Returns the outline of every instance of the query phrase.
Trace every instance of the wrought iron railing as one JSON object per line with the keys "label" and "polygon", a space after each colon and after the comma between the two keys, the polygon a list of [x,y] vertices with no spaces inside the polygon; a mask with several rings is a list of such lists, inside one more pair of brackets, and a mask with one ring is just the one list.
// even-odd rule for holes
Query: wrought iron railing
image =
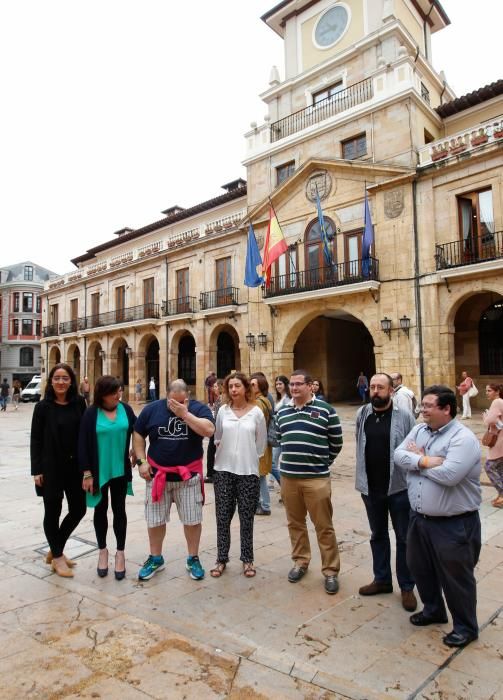
{"label": "wrought iron railing", "polygon": [[293,272],[271,278],[269,286],[263,288],[263,297],[267,298],[275,296],[284,295],[364,282],[370,280],[379,281],[379,261],[375,258],[371,258],[367,261],[354,260],[325,267]]}
{"label": "wrought iron railing", "polygon": [[373,84],[371,78],[367,78],[343,90],[312,105],[289,115],[271,124],[270,129],[270,141],[274,142],[286,137],[312,125],[369,100],[373,97]]}
{"label": "wrought iron railing", "polygon": [[51,324],[47,326],[43,327],[42,335],[45,337],[57,336],[58,334],[58,325],[56,322],[55,324]]}
{"label": "wrought iron railing", "polygon": [[180,314],[193,313],[197,312],[197,298],[190,296],[185,296],[170,300],[169,300],[163,304],[163,314],[168,316]]}
{"label": "wrought iron railing", "polygon": [[59,334],[74,333],[85,328],[85,318],[78,318],[69,321],[63,322],[59,324]]}
{"label": "wrought iron railing", "polygon": [[436,270],[440,270],[453,267],[468,265],[494,259],[503,258],[503,231],[499,231],[492,233],[486,232],[484,235],[451,242],[445,244],[437,245],[435,254]]}
{"label": "wrought iron railing", "polygon": [[227,287],[207,292],[200,293],[200,309],[205,310],[230,305],[235,305],[239,304],[239,289],[234,287]]}

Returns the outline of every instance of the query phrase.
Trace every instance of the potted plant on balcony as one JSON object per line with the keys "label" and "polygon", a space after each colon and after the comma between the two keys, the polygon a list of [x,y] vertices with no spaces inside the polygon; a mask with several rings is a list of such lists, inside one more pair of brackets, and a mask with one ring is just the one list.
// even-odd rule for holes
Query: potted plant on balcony
{"label": "potted plant on balcony", "polygon": [[478,130],[471,133],[471,143],[472,147],[484,144],[488,141],[488,136],[484,128],[480,127]]}
{"label": "potted plant on balcony", "polygon": [[447,145],[444,143],[432,147],[431,152],[431,157],[432,161],[436,161],[448,156],[448,152]]}
{"label": "potted plant on balcony", "polygon": [[459,137],[457,138],[451,139],[449,150],[451,155],[456,155],[466,150],[467,144],[463,137]]}
{"label": "potted plant on balcony", "polygon": [[503,137],[503,122],[498,122],[500,123],[495,123],[493,126],[493,135],[495,139],[498,139]]}

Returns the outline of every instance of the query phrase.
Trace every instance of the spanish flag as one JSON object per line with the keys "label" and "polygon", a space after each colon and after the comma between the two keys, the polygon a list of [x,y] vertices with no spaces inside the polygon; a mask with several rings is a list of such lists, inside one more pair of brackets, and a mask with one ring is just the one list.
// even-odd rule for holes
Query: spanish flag
{"label": "spanish flag", "polygon": [[271,275],[271,266],[278,258],[288,250],[288,247],[273,207],[271,205],[269,223],[263,253],[263,263],[262,270],[266,286],[269,286]]}

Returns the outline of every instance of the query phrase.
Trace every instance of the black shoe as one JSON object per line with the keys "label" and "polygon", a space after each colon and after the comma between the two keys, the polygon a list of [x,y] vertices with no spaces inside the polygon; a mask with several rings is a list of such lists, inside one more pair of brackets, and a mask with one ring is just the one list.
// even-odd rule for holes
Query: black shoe
{"label": "black shoe", "polygon": [[121,571],[114,570],[115,579],[118,581],[119,581],[124,579],[126,574],[126,570],[125,569]]}
{"label": "black shoe", "polygon": [[453,631],[443,637],[443,643],[450,647],[461,648],[467,645],[478,638],[478,635],[463,635]]}
{"label": "black shoe", "polygon": [[433,624],[444,624],[448,621],[446,616],[440,617],[428,617],[424,615],[422,611],[409,616],[410,621],[413,625],[418,626],[427,626]]}
{"label": "black shoe", "polygon": [[288,573],[288,578],[289,582],[295,583],[301,580],[307,571],[307,567],[298,566],[294,566]]}
{"label": "black shoe", "polygon": [[271,511],[269,510],[264,510],[260,505],[256,510],[255,515],[262,516],[269,516],[271,515]]}
{"label": "black shoe", "polygon": [[325,577],[325,585],[324,583],[326,593],[331,594],[336,594],[339,590],[339,584],[338,579],[336,575],[330,575]]}
{"label": "black shoe", "polygon": [[97,571],[97,573],[100,578],[103,578],[107,576],[109,571],[108,567],[101,569],[98,566]]}

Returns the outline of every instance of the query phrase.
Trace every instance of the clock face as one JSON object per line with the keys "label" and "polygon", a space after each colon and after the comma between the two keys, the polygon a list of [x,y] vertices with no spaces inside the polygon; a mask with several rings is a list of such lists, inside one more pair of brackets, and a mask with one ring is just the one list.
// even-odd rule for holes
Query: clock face
{"label": "clock face", "polygon": [[321,47],[325,48],[334,44],[341,38],[347,27],[349,18],[347,9],[341,5],[336,5],[328,10],[321,16],[316,25],[314,34],[315,42]]}

